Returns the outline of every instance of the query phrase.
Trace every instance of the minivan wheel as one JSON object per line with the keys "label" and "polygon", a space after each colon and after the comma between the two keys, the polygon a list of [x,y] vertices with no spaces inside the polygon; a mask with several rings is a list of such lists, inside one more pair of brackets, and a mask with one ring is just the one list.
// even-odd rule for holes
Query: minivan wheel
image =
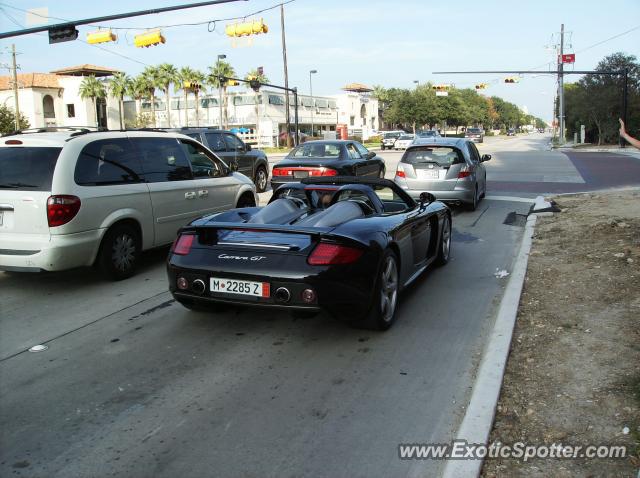
{"label": "minivan wheel", "polygon": [[103,273],[109,278],[113,280],[121,280],[132,276],[136,269],[140,252],[140,240],[138,232],[134,227],[125,224],[121,224],[114,227],[109,230],[104,237],[100,249],[98,259],[98,264]]}
{"label": "minivan wheel", "polygon": [[257,192],[260,193],[265,191],[267,187],[268,175],[264,167],[261,166],[256,169],[255,179],[254,184],[255,182]]}

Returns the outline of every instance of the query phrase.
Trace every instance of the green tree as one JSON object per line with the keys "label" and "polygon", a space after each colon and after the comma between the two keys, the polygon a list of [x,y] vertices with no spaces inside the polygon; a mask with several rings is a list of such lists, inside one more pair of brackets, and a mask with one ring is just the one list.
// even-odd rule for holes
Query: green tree
{"label": "green tree", "polygon": [[172,65],[168,63],[164,63],[158,66],[157,85],[164,93],[165,97],[167,120],[167,126],[171,128],[171,118],[170,111],[171,105],[170,88],[173,84],[175,86],[180,84],[180,77],[176,68]]}
{"label": "green tree", "polygon": [[129,93],[130,90],[131,78],[122,72],[117,72],[109,82],[109,91],[112,96],[118,99],[119,117],[120,129],[123,129],[124,125],[123,110],[123,104],[124,96]]}
{"label": "green tree", "polygon": [[79,88],[79,94],[82,99],[90,98],[93,104],[96,126],[98,125],[97,110],[97,98],[105,98],[107,93],[104,83],[96,78],[94,75],[90,75],[83,78]]}
{"label": "green tree", "polygon": [[155,111],[156,101],[155,93],[159,83],[159,71],[158,67],[152,66],[147,66],[143,71],[141,75],[143,79],[141,80],[146,87],[146,91],[145,98],[150,99],[151,105],[151,111],[152,123],[153,127],[156,127],[157,123]]}
{"label": "green tree", "polygon": [[[4,105],[0,105],[0,134],[4,134],[12,132],[16,129],[15,126],[15,114],[14,110]],[[26,129],[30,127],[29,123],[25,116],[21,112],[19,123],[19,129]]]}
{"label": "green tree", "polygon": [[219,58],[214,65],[208,67],[209,73],[207,76],[207,83],[214,88],[222,89],[223,104],[218,106],[223,108],[224,124],[224,128],[228,129],[228,109],[227,102],[228,104],[227,91],[227,81],[222,78],[225,77],[235,77],[236,74],[234,69],[231,64]]}
{"label": "green tree", "polygon": [[127,95],[134,99],[136,103],[136,117],[142,114],[141,102],[143,98],[147,98],[149,94],[150,84],[147,78],[142,74],[141,74],[131,79],[130,83],[128,84]]}

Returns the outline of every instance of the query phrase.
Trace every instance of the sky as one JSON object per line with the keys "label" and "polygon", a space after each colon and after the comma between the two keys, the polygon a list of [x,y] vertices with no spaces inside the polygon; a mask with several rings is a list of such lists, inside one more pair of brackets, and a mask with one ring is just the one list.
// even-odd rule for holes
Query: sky
{"label": "sky", "polygon": [[[355,0],[294,0],[285,5],[285,26],[290,87],[296,85],[301,93],[309,93],[311,69],[318,70],[312,77],[314,95],[335,95],[346,83],[356,82],[387,87],[414,88],[414,81],[452,84],[461,88],[484,82],[490,84],[483,94],[499,96],[546,120],[551,119],[557,79],[552,75],[523,76],[517,84],[504,84],[504,75],[434,75],[436,71],[511,70],[525,69],[554,70],[560,24],[565,24],[565,53],[576,53],[576,63],[566,69],[591,70],[603,57],[619,51],[640,57],[640,0],[565,0],[507,1]],[[270,31],[266,34],[252,37],[252,42],[233,40],[224,34],[225,21],[199,25],[163,29],[166,44],[148,48],[136,48],[132,43],[137,30],[118,30],[118,43],[102,44],[101,49],[78,41],[49,45],[46,33],[15,37],[0,41],[0,66],[7,75],[10,61],[9,48],[13,42],[17,47],[20,72],[46,72],[64,67],[87,63],[110,67],[135,75],[146,66],[167,62],[179,67],[188,66],[205,71],[223,53],[240,76],[261,65],[272,84],[284,84],[279,7],[253,16],[256,11],[278,5],[282,0],[247,0],[224,4],[108,22],[100,26],[124,28],[147,28],[184,23],[197,23],[236,17],[263,18]],[[143,0],[130,1],[118,0],[88,2],[84,0],[0,0],[0,32],[18,30],[28,22],[23,10],[47,7],[49,17],[72,20],[187,3],[188,0],[157,1]],[[97,28],[80,26],[80,39]],[[576,81],[580,76],[568,76],[567,81]],[[60,22],[50,18],[49,24]]]}

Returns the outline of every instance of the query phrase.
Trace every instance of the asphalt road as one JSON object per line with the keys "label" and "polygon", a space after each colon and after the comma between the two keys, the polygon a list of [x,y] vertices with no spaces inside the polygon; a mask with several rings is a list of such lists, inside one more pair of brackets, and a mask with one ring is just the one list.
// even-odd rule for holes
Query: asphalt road
{"label": "asphalt road", "polygon": [[[445,267],[428,272],[401,296],[397,324],[386,333],[360,332],[324,314],[311,319],[298,319],[285,313],[234,308],[218,315],[191,312],[172,301],[167,289],[164,267],[165,250],[147,253],[139,275],[119,283],[104,282],[92,269],[37,275],[0,273],[0,476],[58,477],[345,476],[432,476],[441,470],[441,461],[418,462],[398,460],[398,443],[450,442],[464,412],[477,363],[506,279],[494,276],[496,269],[510,271],[529,206],[527,201],[484,200],[476,212],[455,210],[452,261]],[[496,156],[490,173],[496,177],[515,163],[508,150],[531,149],[546,158],[543,135],[532,142],[522,138],[486,142],[480,149]],[[391,176],[400,154],[384,152]],[[34,354],[26,350],[36,344],[47,344],[48,350]]]}

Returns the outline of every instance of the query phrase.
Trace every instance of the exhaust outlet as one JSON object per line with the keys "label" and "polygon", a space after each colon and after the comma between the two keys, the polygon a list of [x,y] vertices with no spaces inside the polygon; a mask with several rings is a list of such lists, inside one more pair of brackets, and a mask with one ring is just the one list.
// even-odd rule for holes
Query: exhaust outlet
{"label": "exhaust outlet", "polygon": [[200,295],[201,295],[205,292],[206,288],[205,282],[200,279],[195,279],[192,283],[191,287],[193,291],[194,292]]}
{"label": "exhaust outlet", "polygon": [[290,301],[291,296],[290,292],[287,288],[283,287],[279,287],[275,292],[275,298],[277,302],[286,303]]}

